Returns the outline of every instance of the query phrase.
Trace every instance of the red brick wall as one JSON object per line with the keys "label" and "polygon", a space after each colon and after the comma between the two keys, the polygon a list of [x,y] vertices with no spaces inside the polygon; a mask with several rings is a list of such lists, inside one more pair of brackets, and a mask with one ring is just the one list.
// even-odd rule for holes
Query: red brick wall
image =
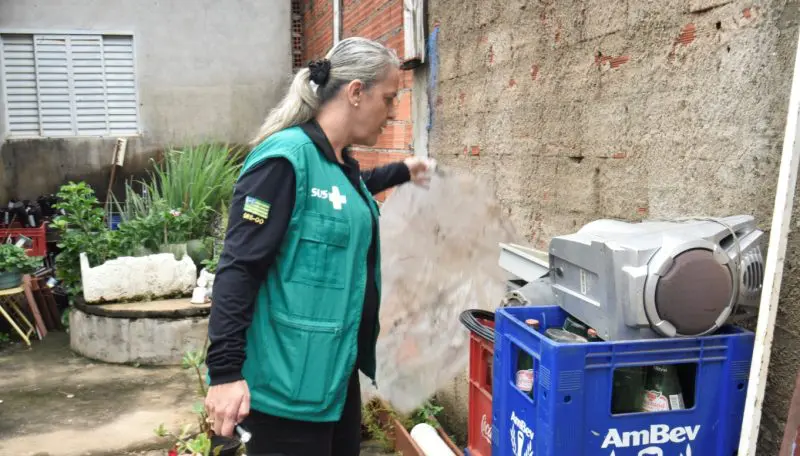
{"label": "red brick wall", "polygon": [[[342,38],[359,36],[376,40],[393,49],[402,58],[404,50],[402,0],[342,0]],[[405,158],[412,154],[411,92],[412,84],[412,73],[406,70],[402,75],[401,86],[398,95],[396,119],[390,121],[375,146],[371,148],[354,147],[354,154],[364,168],[370,168]],[[304,54],[306,61],[324,56],[333,44],[333,0],[303,0],[305,15],[305,39]],[[378,198],[383,200],[384,194]]]}
{"label": "red brick wall", "polygon": [[333,16],[333,0],[301,0],[302,5],[303,17],[304,40],[303,53],[305,64],[310,60],[322,57],[331,47],[333,43],[333,30],[332,26]]}

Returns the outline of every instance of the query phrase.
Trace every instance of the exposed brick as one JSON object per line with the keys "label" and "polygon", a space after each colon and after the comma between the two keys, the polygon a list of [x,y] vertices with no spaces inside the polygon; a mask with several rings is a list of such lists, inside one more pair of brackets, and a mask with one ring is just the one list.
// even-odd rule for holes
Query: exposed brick
{"label": "exposed brick", "polygon": [[472,145],[470,149],[470,155],[475,156],[479,156],[480,154],[480,147],[477,145]]}
{"label": "exposed brick", "polygon": [[411,107],[412,95],[411,91],[405,90],[407,91],[402,91],[398,94],[398,98],[396,112],[396,120],[407,121],[411,121]]}
{"label": "exposed brick", "polygon": [[412,132],[412,125],[408,122],[396,121],[389,124],[385,127],[383,132],[378,139],[378,141],[374,147],[382,149],[408,149],[411,142]]}
{"label": "exposed brick", "polygon": [[611,158],[612,157],[614,159],[623,159],[627,157],[627,154],[623,152],[619,152],[612,154]]}
{"label": "exposed brick", "polygon": [[[386,164],[403,160],[411,155],[410,153],[400,152],[379,152],[363,148],[353,148],[353,154],[354,158],[359,161],[360,167],[363,169],[369,169]],[[376,195],[375,198],[379,201],[385,201],[386,197],[391,194],[391,190]]]}
{"label": "exposed brick", "polygon": [[413,86],[413,72],[411,71],[404,71],[402,75],[401,76],[401,83],[400,88],[403,89],[411,89]]}
{"label": "exposed brick", "polygon": [[613,69],[619,68],[622,65],[629,62],[630,58],[629,56],[605,56],[601,54],[595,55],[595,62],[598,66],[602,66],[607,64]]}
{"label": "exposed brick", "polygon": [[494,52],[493,50],[493,46],[490,46],[489,48],[488,63],[491,64],[489,65],[494,64],[495,58]]}
{"label": "exposed brick", "polygon": [[515,80],[513,78],[509,80],[508,86],[511,88],[515,87],[517,84]]}
{"label": "exposed brick", "polygon": [[752,13],[751,8],[747,7],[749,8],[745,8],[742,12],[743,17],[747,19],[749,19],[752,17]]}
{"label": "exposed brick", "polygon": [[691,43],[695,40],[696,36],[696,26],[691,23],[685,26],[676,40],[676,44],[680,43],[685,46],[689,45]]}
{"label": "exposed brick", "polygon": [[531,67],[530,73],[531,77],[533,80],[537,80],[539,72],[539,67],[537,64],[533,64]]}

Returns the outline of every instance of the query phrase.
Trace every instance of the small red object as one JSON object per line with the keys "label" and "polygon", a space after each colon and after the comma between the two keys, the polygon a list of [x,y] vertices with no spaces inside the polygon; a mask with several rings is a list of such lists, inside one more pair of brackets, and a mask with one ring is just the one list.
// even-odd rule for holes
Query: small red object
{"label": "small red object", "polygon": [[46,223],[42,223],[38,228],[0,228],[0,243],[4,243],[10,236],[12,242],[15,242],[21,236],[25,236],[31,239],[33,244],[32,248],[26,250],[26,255],[39,257],[47,255],[46,234]]}
{"label": "small red object", "polygon": [[178,454],[177,450],[173,448],[174,449],[169,450],[168,455],[169,456],[178,456]]}
{"label": "small red object", "polygon": [[[492,452],[492,391],[493,359],[494,344],[471,332],[470,337],[469,386],[468,442],[468,448],[470,456],[490,456]],[[494,328],[494,322],[480,319],[480,323],[488,327]]]}

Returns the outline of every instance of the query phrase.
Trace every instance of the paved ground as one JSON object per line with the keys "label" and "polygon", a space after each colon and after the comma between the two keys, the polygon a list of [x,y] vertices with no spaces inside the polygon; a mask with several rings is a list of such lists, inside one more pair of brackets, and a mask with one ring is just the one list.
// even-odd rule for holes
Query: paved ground
{"label": "paved ground", "polygon": [[[161,422],[176,430],[181,424],[193,422],[191,408],[195,399],[195,379],[190,372],[177,367],[149,368],[98,363],[76,355],[69,348],[67,333],[51,333],[41,342],[35,342],[32,350],[18,346],[0,352],[0,455],[31,456],[77,456],[164,455],[165,441],[156,437],[153,431]],[[363,455],[379,455],[378,451],[364,449]]]}

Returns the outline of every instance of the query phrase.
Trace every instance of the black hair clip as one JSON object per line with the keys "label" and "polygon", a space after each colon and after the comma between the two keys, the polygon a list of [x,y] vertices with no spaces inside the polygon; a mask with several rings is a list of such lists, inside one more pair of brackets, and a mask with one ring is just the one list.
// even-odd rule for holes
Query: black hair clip
{"label": "black hair clip", "polygon": [[324,86],[327,82],[330,76],[331,64],[330,60],[326,59],[318,59],[320,60],[311,61],[308,65],[310,73],[310,80],[317,84],[319,86]]}

